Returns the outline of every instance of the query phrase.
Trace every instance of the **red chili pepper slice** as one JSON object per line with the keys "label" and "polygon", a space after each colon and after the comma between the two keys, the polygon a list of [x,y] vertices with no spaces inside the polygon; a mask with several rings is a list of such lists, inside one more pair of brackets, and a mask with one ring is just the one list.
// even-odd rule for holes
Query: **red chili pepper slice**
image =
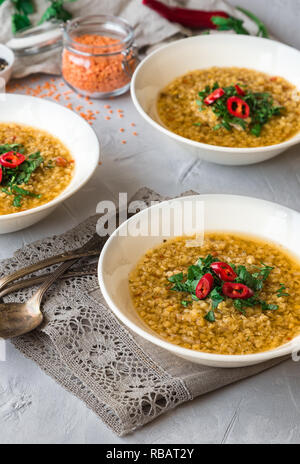
{"label": "red chili pepper slice", "polygon": [[226,282],[223,285],[222,290],[224,295],[230,298],[235,299],[239,298],[240,299],[246,299],[252,296],[253,296],[254,293],[252,289],[245,285],[240,283]]}
{"label": "red chili pepper slice", "polygon": [[230,114],[238,118],[245,119],[249,116],[250,112],[250,108],[248,104],[245,101],[238,97],[234,96],[228,98],[227,103],[227,108]]}
{"label": "red chili pepper slice", "polygon": [[2,169],[0,166],[0,183],[1,185],[3,174]]}
{"label": "red chili pepper slice", "polygon": [[206,298],[212,289],[213,287],[214,281],[213,276],[209,273],[207,273],[200,279],[198,283],[195,291],[197,298],[202,299]]}
{"label": "red chili pepper slice", "polygon": [[242,96],[245,96],[246,93],[245,92],[239,85],[236,85],[234,86],[238,94]]}
{"label": "red chili pepper slice", "polygon": [[225,92],[222,88],[218,88],[215,90],[204,99],[204,103],[207,105],[209,105],[213,103],[218,99],[224,95],[225,93]]}
{"label": "red chili pepper slice", "polygon": [[229,281],[233,281],[236,279],[237,275],[234,271],[231,266],[224,262],[215,262],[211,264],[211,268],[217,275],[220,279],[226,282]]}
{"label": "red chili pepper slice", "polygon": [[23,163],[26,159],[24,155],[20,153],[16,153],[12,151],[10,151],[0,156],[0,164],[4,167],[10,168],[14,168],[18,166]]}
{"label": "red chili pepper slice", "polygon": [[66,159],[62,157],[57,157],[55,160],[57,166],[62,167],[66,167],[68,163]]}

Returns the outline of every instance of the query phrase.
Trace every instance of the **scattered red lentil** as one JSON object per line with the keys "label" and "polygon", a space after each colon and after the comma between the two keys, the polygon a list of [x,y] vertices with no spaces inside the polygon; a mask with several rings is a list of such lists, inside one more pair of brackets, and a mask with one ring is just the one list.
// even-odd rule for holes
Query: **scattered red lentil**
{"label": "scattered red lentil", "polygon": [[124,128],[120,128],[119,130],[120,132],[124,132],[126,130]]}
{"label": "scattered red lentil", "polygon": [[112,119],[108,116],[105,117],[106,120],[109,120]]}
{"label": "scattered red lentil", "polygon": [[137,132],[133,132],[133,135],[136,136],[139,134]]}
{"label": "scattered red lentil", "polygon": [[126,144],[127,143],[126,140],[122,140],[122,144]]}

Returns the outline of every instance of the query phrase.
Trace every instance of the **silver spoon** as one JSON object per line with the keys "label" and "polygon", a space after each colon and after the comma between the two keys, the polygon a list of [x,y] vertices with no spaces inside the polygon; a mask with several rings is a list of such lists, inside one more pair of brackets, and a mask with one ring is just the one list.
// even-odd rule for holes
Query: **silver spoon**
{"label": "silver spoon", "polygon": [[44,282],[36,293],[25,303],[4,303],[0,304],[0,338],[6,339],[16,337],[24,334],[33,330],[40,325],[43,319],[43,315],[40,308],[42,299],[45,293],[52,284],[76,261],[69,261],[63,264]]}
{"label": "silver spoon", "polygon": [[[4,303],[0,304],[0,338],[6,339],[16,337],[32,331],[42,323],[43,319],[43,315],[41,311],[41,302],[45,293],[52,284],[68,269],[80,259],[78,257],[68,261],[59,266],[54,273],[49,276],[34,295],[25,303]],[[87,242],[79,251],[86,251],[91,248],[94,248],[97,243],[99,246],[99,237],[95,236]]]}

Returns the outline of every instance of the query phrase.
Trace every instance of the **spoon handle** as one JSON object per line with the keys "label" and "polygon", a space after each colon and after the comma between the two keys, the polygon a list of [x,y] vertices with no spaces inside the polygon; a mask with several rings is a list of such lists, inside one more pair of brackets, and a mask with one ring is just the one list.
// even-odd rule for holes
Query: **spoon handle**
{"label": "spoon handle", "polygon": [[[78,258],[95,255],[100,252],[100,244],[103,239],[99,236],[96,233],[84,246],[70,252],[63,253],[46,259],[19,270],[11,274],[0,279],[0,291],[10,283],[24,276],[32,273],[44,268],[58,263],[63,262],[74,259],[75,257]],[[98,247],[98,251],[89,251]]]}
{"label": "spoon handle", "polygon": [[[42,274],[42,275],[31,277],[17,282],[6,287],[0,293],[0,299],[7,295],[11,293],[43,283],[48,277],[48,274]],[[97,274],[97,268],[91,266],[84,270],[78,271],[71,271],[65,274],[60,277],[62,279],[68,279],[76,277],[91,276]]]}
{"label": "spoon handle", "polygon": [[[47,278],[38,290],[32,297],[28,302],[35,304],[40,305],[43,297],[45,293],[52,284],[68,269],[81,258],[76,257],[76,258],[63,263],[56,270],[56,271]],[[92,239],[87,242],[80,250],[84,251],[87,249],[93,248],[95,246],[95,242],[100,242],[100,238],[96,233]],[[103,237],[102,240],[103,242]]]}
{"label": "spoon handle", "polygon": [[40,306],[43,297],[45,293],[48,289],[63,273],[79,260],[78,259],[77,257],[76,259],[70,260],[60,265],[56,270],[56,271],[49,276],[40,287],[36,293],[32,296],[28,302],[29,303]]}

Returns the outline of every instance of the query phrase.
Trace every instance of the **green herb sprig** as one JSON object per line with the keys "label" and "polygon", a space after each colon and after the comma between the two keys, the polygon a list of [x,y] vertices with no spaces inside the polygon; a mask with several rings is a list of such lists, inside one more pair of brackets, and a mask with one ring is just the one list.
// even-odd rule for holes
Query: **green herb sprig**
{"label": "green herb sprig", "polygon": [[[209,322],[215,322],[215,311],[221,302],[225,301],[226,298],[222,291],[222,287],[223,283],[210,267],[213,262],[217,262],[219,260],[210,254],[203,258],[199,258],[196,264],[189,266],[186,275],[182,272],[173,275],[167,279],[174,285],[169,290],[188,294],[180,303],[186,308],[194,301],[199,301],[195,292],[198,283],[204,274],[210,273],[214,279],[214,287],[206,298],[211,300],[211,310],[203,317]],[[277,311],[278,305],[264,301],[259,295],[262,290],[265,282],[274,268],[263,263],[261,265],[256,272],[252,273],[243,265],[236,266],[230,263],[237,276],[234,282],[243,284],[253,290],[254,295],[246,299],[233,299],[234,308],[246,316],[246,308],[260,306],[263,311]],[[289,296],[284,285],[280,283],[280,287],[275,294],[278,296]]]}
{"label": "green herb sprig", "polygon": [[[32,192],[19,186],[28,183],[32,175],[36,170],[44,161],[43,157],[40,155],[40,151],[29,155],[24,162],[15,168],[2,167],[2,173],[1,190],[8,195],[13,196],[12,203],[14,207],[19,208],[22,206],[22,199],[27,196],[41,198],[40,194]],[[24,146],[17,144],[4,144],[0,146],[0,155],[9,151],[24,153]]]}
{"label": "green herb sprig", "polygon": [[217,30],[221,31],[225,31],[232,30],[238,34],[243,35],[249,35],[249,31],[243,26],[244,21],[230,16],[227,18],[220,16],[212,16],[211,21],[217,26]]}
{"label": "green herb sprig", "polygon": [[[0,6],[6,1],[10,1],[14,8],[14,12],[11,17],[12,25],[12,30],[13,34],[29,28],[33,25],[29,16],[35,13],[35,9],[34,0],[0,0]],[[47,0],[50,4],[46,9],[41,18],[38,24],[44,23],[45,21],[56,20],[66,21],[72,17],[71,13],[64,8],[64,4],[74,2],[78,0]]]}
{"label": "green herb sprig", "polygon": [[[248,130],[254,135],[258,137],[260,136],[263,126],[274,116],[280,116],[285,107],[275,105],[271,94],[267,92],[253,92],[240,84],[238,85],[244,88],[245,95],[241,97],[238,93],[234,85],[223,87],[224,95],[217,99],[209,106],[218,118],[219,122],[212,129],[217,130],[221,128],[231,131],[234,126],[238,125],[244,130]],[[233,116],[227,109],[227,99],[233,96],[241,98],[249,105],[250,110],[249,121],[244,119]],[[207,96],[220,87],[217,81],[212,87],[207,85],[204,90],[200,91],[196,100],[200,112],[208,109],[208,106],[204,102]]]}
{"label": "green herb sprig", "polygon": [[[244,27],[244,21],[240,19],[230,16],[227,18],[220,16],[214,16],[210,19],[216,26],[217,30],[222,31],[227,31],[232,30],[236,33],[242,35],[249,35],[249,31]],[[267,38],[269,38],[269,34],[266,26],[258,17],[248,10],[241,7],[235,7],[240,11],[246,16],[254,22],[258,26],[257,36]]]}
{"label": "green herb sprig", "polygon": [[281,283],[280,286],[280,287],[277,291],[277,295],[278,297],[289,296],[289,293],[286,292],[286,287],[285,285]]}

